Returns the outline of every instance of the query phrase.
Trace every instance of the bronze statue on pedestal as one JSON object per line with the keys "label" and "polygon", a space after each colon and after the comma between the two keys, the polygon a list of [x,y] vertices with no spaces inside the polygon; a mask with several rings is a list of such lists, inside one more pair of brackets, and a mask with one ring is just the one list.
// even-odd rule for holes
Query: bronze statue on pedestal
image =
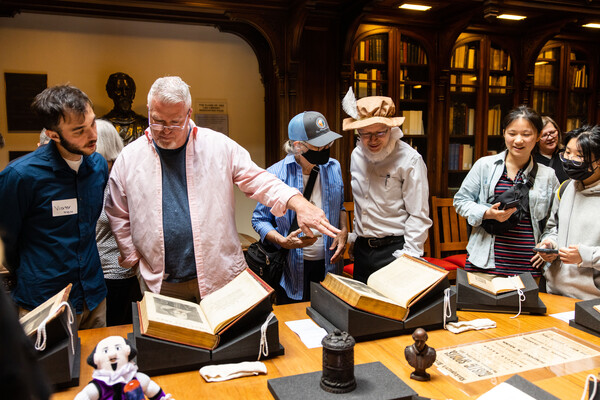
{"label": "bronze statue on pedestal", "polygon": [[135,96],[136,88],[134,80],[128,75],[122,72],[118,72],[110,75],[106,84],[106,90],[109,97],[114,101],[114,108],[101,118],[111,122],[117,130],[123,141],[124,145],[128,144],[139,137],[143,135],[145,130],[148,126],[148,120],[146,116],[139,115],[132,110],[132,103]]}
{"label": "bronze statue on pedestal", "polygon": [[421,328],[418,328],[413,332],[412,337],[415,343],[405,348],[405,357],[410,366],[416,369],[411,374],[409,378],[420,381],[430,381],[430,374],[426,372],[426,369],[432,366],[436,358],[436,352],[434,348],[428,346],[426,343],[428,336],[425,330]]}

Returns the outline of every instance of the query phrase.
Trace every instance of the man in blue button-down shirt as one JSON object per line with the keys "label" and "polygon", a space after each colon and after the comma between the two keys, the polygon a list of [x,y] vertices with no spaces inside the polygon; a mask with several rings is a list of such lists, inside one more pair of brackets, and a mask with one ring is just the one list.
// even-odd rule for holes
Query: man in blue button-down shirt
{"label": "man in blue button-down shirt", "polygon": [[0,174],[0,234],[5,243],[5,265],[16,277],[16,285],[12,291],[13,300],[19,305],[20,317],[36,307],[72,282],[70,301],[76,312],[80,329],[106,326],[105,305],[106,290],[95,240],[95,226],[103,205],[103,193],[108,177],[107,164],[103,157],[95,152],[97,138],[94,113],[90,99],[80,90],[71,86],[55,86],[45,90],[36,97],[32,106],[46,129],[46,135],[51,139],[50,143],[11,163]]}

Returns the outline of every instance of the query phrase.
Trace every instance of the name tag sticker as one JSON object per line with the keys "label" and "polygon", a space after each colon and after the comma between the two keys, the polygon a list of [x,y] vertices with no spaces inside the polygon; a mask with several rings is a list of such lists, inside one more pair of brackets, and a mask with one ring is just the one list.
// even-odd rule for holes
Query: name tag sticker
{"label": "name tag sticker", "polygon": [[78,210],[77,205],[77,201],[76,197],[71,199],[59,200],[52,201],[52,216],[55,217],[69,215],[77,214]]}

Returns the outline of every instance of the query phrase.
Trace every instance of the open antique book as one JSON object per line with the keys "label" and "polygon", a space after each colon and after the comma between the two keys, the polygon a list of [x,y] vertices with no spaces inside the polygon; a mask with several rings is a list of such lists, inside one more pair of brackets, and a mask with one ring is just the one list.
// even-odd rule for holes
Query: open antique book
{"label": "open antique book", "polygon": [[350,305],[361,310],[396,320],[404,320],[408,317],[409,308],[440,283],[448,275],[447,271],[419,259],[407,255],[403,255],[386,266],[372,274],[368,279],[367,284],[337,275],[328,274],[322,283],[323,287]]}
{"label": "open antique book", "polygon": [[39,326],[45,319],[49,317],[48,322],[54,319],[65,310],[66,306],[60,304],[67,301],[72,287],[70,282],[66,287],[59,292],[31,311],[19,320],[27,336],[33,335],[37,330]]}
{"label": "open antique book", "polygon": [[482,273],[475,273],[467,272],[468,283],[473,286],[492,294],[499,294],[514,291],[518,289],[524,289],[525,287],[520,277],[518,275],[506,277]]}
{"label": "open antique book", "polygon": [[143,298],[138,304],[141,333],[145,335],[188,345],[209,349],[215,349],[219,342],[219,334],[235,323],[244,315],[263,301],[270,301],[269,296],[274,291],[247,268],[229,283],[202,299],[199,304],[145,291]]}

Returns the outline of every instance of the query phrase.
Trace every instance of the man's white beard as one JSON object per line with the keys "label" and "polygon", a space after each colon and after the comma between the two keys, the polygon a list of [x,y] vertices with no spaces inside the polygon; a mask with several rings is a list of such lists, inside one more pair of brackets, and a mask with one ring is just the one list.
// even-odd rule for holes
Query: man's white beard
{"label": "man's white beard", "polygon": [[388,157],[394,149],[398,141],[403,135],[402,130],[398,127],[392,127],[391,129],[390,138],[386,146],[378,152],[372,152],[359,138],[357,145],[363,152],[363,153],[368,160],[373,163],[381,161]]}

